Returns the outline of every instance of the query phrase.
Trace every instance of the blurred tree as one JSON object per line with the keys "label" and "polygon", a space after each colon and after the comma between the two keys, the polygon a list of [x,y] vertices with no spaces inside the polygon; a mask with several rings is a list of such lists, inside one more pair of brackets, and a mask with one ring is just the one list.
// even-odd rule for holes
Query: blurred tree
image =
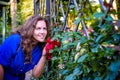
{"label": "blurred tree", "polygon": [[34,0],[34,15],[38,15],[39,13],[39,11],[40,7],[39,9],[40,4],[40,0]]}
{"label": "blurred tree", "polygon": [[116,0],[117,10],[118,15],[118,19],[120,19],[120,0]]}
{"label": "blurred tree", "polygon": [[24,23],[28,17],[34,14],[34,10],[33,12],[34,9],[33,4],[33,0],[20,0],[17,6],[18,6],[17,11],[17,19],[16,17],[17,21],[17,25],[20,25]]}
{"label": "blurred tree", "polygon": [[16,16],[17,10],[17,0],[10,0],[10,4],[11,2],[10,6],[11,18],[12,30],[14,30],[16,26],[16,18],[17,14]]}

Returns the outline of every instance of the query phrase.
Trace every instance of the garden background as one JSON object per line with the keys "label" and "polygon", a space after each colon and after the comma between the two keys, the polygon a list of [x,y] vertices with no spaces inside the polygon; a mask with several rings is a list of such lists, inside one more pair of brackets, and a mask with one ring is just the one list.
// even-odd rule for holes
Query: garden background
{"label": "garden background", "polygon": [[120,78],[120,0],[0,0],[0,43],[2,43],[6,37],[10,34],[10,32],[23,23],[24,23],[27,18],[32,15],[38,15],[45,16],[49,20],[52,32],[52,39],[53,39],[60,42],[61,43],[60,47],[55,46],[55,49],[50,51],[50,52],[52,56],[52,60],[47,61],[47,62],[44,73],[43,74],[38,80],[119,80]]}

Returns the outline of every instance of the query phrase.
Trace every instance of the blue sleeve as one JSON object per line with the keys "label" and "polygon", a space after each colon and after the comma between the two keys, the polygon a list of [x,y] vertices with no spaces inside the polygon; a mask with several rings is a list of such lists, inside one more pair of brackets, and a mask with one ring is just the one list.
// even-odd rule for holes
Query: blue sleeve
{"label": "blue sleeve", "polygon": [[0,64],[4,66],[8,66],[10,63],[12,56],[16,54],[16,51],[20,43],[20,39],[21,41],[20,36],[21,35],[16,34],[12,34],[14,35],[9,36],[2,44],[0,48]]}

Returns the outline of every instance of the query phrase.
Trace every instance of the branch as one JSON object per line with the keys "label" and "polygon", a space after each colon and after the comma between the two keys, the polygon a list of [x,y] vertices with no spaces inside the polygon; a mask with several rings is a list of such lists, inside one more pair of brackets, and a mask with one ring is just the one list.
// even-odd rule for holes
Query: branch
{"label": "branch", "polygon": [[73,0],[77,13],[79,10],[76,0]]}
{"label": "branch", "polygon": [[71,0],[69,0],[67,9],[66,13],[65,20],[63,28],[62,32],[63,31],[67,30],[66,29],[66,23],[68,15],[69,9],[69,7]]}
{"label": "branch", "polygon": [[103,3],[103,0],[99,0],[99,2],[104,12],[107,10]]}
{"label": "branch", "polygon": [[[110,9],[110,6],[108,6],[105,12],[105,14],[101,21],[99,25],[100,26],[105,22],[105,18],[106,18],[108,13]],[[113,1],[114,0],[110,0],[109,4],[112,5]]]}
{"label": "branch", "polygon": [[117,51],[120,51],[120,46],[113,45],[115,46],[111,45],[102,45],[105,47],[111,48]]}
{"label": "branch", "polygon": [[87,31],[87,30],[84,20],[82,20],[81,23],[84,31],[88,40],[90,39],[90,37]]}
{"label": "branch", "polygon": [[60,7],[62,12],[62,14],[65,20],[65,13],[64,12],[62,3],[60,3]]}

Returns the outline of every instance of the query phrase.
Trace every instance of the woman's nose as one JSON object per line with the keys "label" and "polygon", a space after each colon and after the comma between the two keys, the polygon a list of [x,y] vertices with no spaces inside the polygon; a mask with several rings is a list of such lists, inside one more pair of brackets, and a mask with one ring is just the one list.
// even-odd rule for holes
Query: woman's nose
{"label": "woman's nose", "polygon": [[40,33],[44,33],[44,29],[42,29],[41,28]]}

